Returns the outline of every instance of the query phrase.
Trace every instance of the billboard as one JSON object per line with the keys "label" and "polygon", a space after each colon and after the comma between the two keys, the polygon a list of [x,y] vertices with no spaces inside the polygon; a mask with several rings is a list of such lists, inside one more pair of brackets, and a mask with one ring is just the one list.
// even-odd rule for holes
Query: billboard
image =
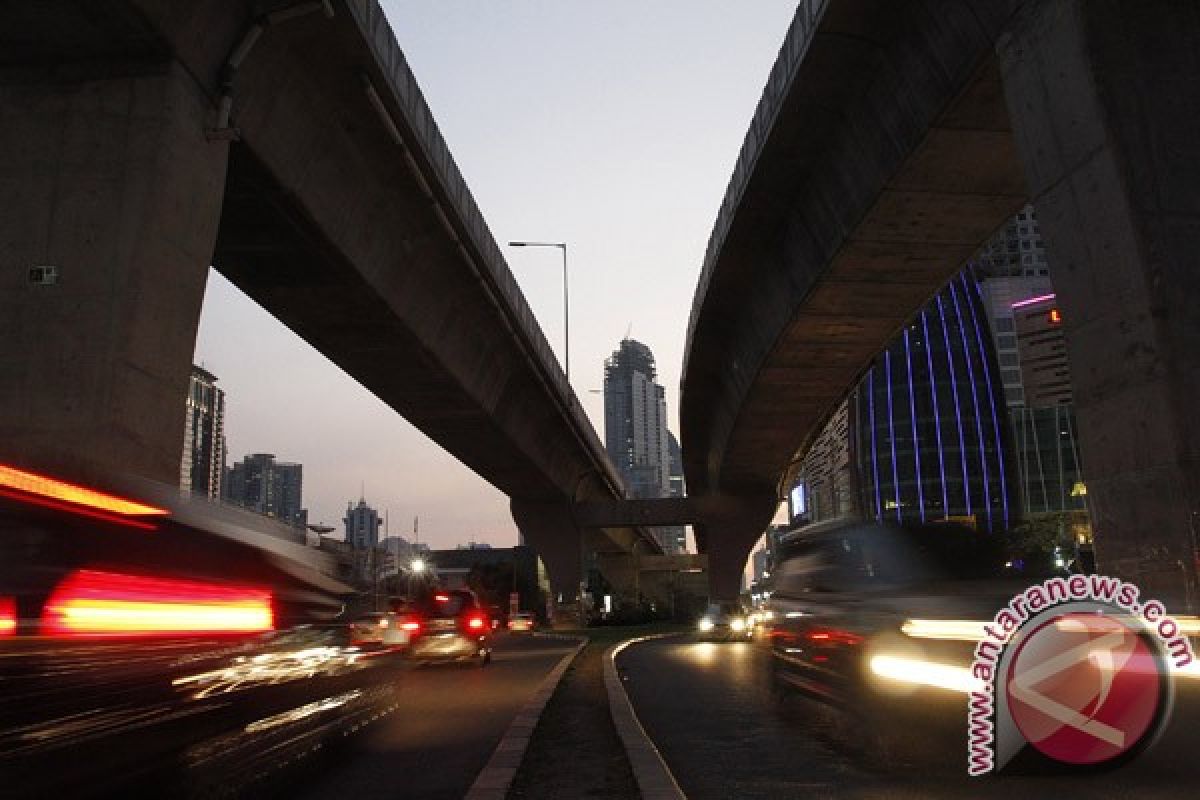
{"label": "billboard", "polygon": [[806,487],[804,482],[796,484],[791,490],[788,497],[789,507],[789,518],[793,523],[799,517],[807,513],[806,496]]}

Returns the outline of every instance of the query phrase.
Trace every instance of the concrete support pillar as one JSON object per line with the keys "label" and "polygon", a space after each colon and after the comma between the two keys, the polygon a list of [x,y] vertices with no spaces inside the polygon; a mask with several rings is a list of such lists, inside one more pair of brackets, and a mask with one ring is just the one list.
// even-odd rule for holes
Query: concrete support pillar
{"label": "concrete support pillar", "polygon": [[580,529],[575,526],[567,505],[557,505],[545,503],[529,503],[514,499],[509,503],[512,515],[527,544],[540,556],[546,568],[555,602],[561,597],[564,603],[577,603],[582,573],[583,541]]}
{"label": "concrete support pillar", "polygon": [[206,278],[213,250],[223,194],[228,142],[206,140],[204,129],[212,124],[212,105],[178,64],[163,64],[152,73],[69,83],[26,71],[0,79],[0,349],[0,460],[90,475],[116,471],[177,483],[184,432],[184,403]]}
{"label": "concrete support pillar", "polygon": [[1200,8],[1191,2],[1131,3],[1120,0],[1064,0],[1026,3],[999,47],[1005,90],[1032,199],[1041,227],[1064,321],[1079,425],[1081,454],[1100,570],[1138,581],[1146,593],[1196,610],[1196,528],[1200,505],[1200,429],[1194,413],[1200,390],[1200,165]]}
{"label": "concrete support pillar", "polygon": [[762,535],[765,528],[730,524],[707,525],[707,547],[710,594],[710,602],[735,602],[741,592],[746,562],[754,545]]}
{"label": "concrete support pillar", "polygon": [[636,557],[632,552],[597,552],[595,557],[597,569],[608,583],[619,601],[625,603],[634,603],[640,591],[638,571],[635,569]]}

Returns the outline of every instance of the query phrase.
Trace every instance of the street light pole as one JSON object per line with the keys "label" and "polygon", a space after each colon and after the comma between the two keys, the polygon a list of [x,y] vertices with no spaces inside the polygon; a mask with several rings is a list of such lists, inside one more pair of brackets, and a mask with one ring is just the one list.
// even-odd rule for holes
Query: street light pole
{"label": "street light pole", "polygon": [[568,383],[570,382],[569,337],[569,300],[567,254],[567,242],[543,242],[513,241],[508,244],[514,247],[551,247],[560,249],[562,253],[563,271],[564,330],[564,370]]}
{"label": "street light pole", "polygon": [[642,544],[641,538],[634,540],[631,550],[634,574],[634,599],[635,605],[640,612],[641,605],[640,600],[640,571],[638,547]]}

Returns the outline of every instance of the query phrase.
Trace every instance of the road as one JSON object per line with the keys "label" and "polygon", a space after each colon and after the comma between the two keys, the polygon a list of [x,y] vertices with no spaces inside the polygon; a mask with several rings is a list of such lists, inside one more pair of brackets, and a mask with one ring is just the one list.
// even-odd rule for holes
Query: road
{"label": "road", "polygon": [[1193,795],[1199,774],[1195,743],[1200,742],[1200,693],[1194,680],[1179,681],[1175,716],[1158,745],[1133,763],[1116,770],[1084,776],[1005,776],[970,780],[965,774],[965,733],[947,747],[943,739],[931,737],[923,748],[920,730],[909,733],[916,755],[909,761],[884,765],[865,756],[846,716],[791,692],[776,693],[770,679],[768,650],[756,643],[704,643],[687,636],[649,641],[626,648],[616,662],[640,719],[690,800],[752,800],[783,797],[850,798],[991,797],[1001,798],[1116,797],[1176,797]]}
{"label": "road", "polygon": [[485,764],[514,717],[573,643],[563,640],[522,635],[498,634],[492,663],[485,668],[454,664],[421,667],[388,653],[366,656],[331,643],[341,631],[312,628],[251,640],[44,643],[34,638],[10,643],[0,651],[0,786],[0,796],[17,798],[163,795],[199,798],[234,794],[258,797],[461,798]]}
{"label": "road", "polygon": [[515,634],[497,636],[492,664],[482,669],[475,666],[437,665],[404,671],[397,696],[398,707],[347,742],[346,746],[326,753],[308,774],[302,786],[289,786],[283,795],[309,799],[353,797],[359,799],[416,797],[431,800],[460,800],[490,757],[502,734],[545,676],[574,645],[566,641]]}

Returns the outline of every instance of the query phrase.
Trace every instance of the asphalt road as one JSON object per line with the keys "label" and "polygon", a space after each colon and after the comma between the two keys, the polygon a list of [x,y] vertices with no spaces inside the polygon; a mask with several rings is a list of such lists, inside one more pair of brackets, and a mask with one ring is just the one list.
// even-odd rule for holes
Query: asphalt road
{"label": "asphalt road", "polygon": [[776,692],[769,670],[770,652],[754,642],[704,643],[685,636],[632,645],[616,661],[639,718],[690,800],[778,798],[782,797],[847,798],[989,797],[1003,798],[1118,797],[1193,797],[1200,774],[1200,680],[1179,680],[1175,716],[1158,745],[1133,763],[1119,769],[1082,776],[1009,775],[973,780],[965,775],[965,732],[948,740],[916,729],[896,732],[910,748],[903,761],[880,760],[845,715],[790,691]]}
{"label": "asphalt road", "polygon": [[302,785],[289,786],[281,793],[290,798],[354,798],[361,800],[380,798],[461,799],[490,757],[503,733],[546,675],[572,647],[569,642],[517,634],[502,634],[496,638],[492,663],[483,668],[450,664],[424,667],[402,672],[395,711],[372,723],[343,746],[325,754],[309,771]]}

